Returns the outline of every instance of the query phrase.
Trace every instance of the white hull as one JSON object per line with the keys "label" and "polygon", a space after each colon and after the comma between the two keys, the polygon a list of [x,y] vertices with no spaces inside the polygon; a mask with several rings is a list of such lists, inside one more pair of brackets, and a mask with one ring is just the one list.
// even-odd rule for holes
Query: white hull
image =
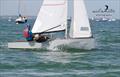
{"label": "white hull", "polygon": [[90,39],[55,39],[55,40],[43,43],[29,42],[9,42],[8,44],[8,48],[24,49],[40,49],[44,48],[48,49],[53,50],[59,47],[63,47],[66,46],[72,48],[83,49],[90,50],[95,48],[95,40],[92,38],[88,38]]}
{"label": "white hull", "polygon": [[23,23],[27,22],[27,18],[22,18],[20,17],[18,18],[14,21],[18,24],[19,23]]}
{"label": "white hull", "polygon": [[8,44],[8,48],[12,48],[21,49],[28,49],[41,48],[42,47],[42,43],[30,42],[26,42],[28,41],[24,42],[9,42]]}

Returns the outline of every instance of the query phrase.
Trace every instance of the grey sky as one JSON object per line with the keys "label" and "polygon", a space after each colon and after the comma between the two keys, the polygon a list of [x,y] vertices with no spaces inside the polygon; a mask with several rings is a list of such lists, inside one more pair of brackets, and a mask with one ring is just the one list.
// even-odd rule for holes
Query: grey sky
{"label": "grey sky", "polygon": [[[120,18],[120,0],[85,0],[86,5],[89,17],[93,17],[95,15],[91,12],[94,10],[101,9],[99,8],[104,8],[104,4],[105,6],[106,4],[110,6],[108,7],[115,10],[115,13],[113,14],[113,18]],[[42,0],[20,0],[20,11],[23,15],[30,16],[36,16],[39,10],[42,3]],[[11,16],[15,15],[14,16],[18,15],[18,0],[0,0],[0,16],[13,15]],[[72,3],[72,0],[67,0],[69,1],[70,9],[69,9],[71,12],[72,8],[71,10],[72,5],[71,7]]]}

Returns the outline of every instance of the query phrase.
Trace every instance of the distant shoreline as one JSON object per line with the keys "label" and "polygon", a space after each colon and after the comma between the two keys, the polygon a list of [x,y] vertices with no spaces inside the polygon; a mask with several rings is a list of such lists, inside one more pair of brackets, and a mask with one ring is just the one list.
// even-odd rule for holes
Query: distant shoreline
{"label": "distant shoreline", "polygon": [[[13,19],[15,19],[19,16],[0,16],[0,18],[7,19],[10,17]],[[36,16],[25,16],[29,19],[36,19],[38,17]],[[120,20],[120,18],[115,18],[113,19]],[[89,18],[89,20],[92,20],[92,18]],[[69,20],[69,17],[68,18]]]}
{"label": "distant shoreline", "polygon": [[[6,18],[4,19],[11,17],[13,19],[15,19],[19,16],[0,16],[0,18]],[[29,19],[36,19],[37,16],[25,16]]]}

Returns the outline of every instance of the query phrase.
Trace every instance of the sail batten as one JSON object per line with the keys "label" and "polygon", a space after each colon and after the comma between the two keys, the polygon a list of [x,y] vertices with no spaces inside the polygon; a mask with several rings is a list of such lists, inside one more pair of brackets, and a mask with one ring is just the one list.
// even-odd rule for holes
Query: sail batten
{"label": "sail batten", "polygon": [[[67,1],[65,0],[59,0],[61,1],[55,0],[44,0],[43,4],[42,5],[36,20],[32,29],[32,33],[41,33],[47,30],[47,32],[54,31],[58,31],[65,30],[65,25],[64,25],[67,21]],[[58,26],[60,27],[55,28],[53,28],[57,26]],[[61,26],[59,26],[60,24]],[[51,29],[52,28],[54,29]],[[50,29],[52,30],[49,30]]]}

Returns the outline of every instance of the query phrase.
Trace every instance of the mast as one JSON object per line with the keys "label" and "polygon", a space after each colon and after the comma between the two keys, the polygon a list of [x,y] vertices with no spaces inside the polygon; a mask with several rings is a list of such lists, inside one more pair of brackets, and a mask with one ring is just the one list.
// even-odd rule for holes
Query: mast
{"label": "mast", "polygon": [[67,25],[68,25],[66,20],[65,27],[65,37],[67,40],[68,36],[67,37],[68,33],[68,30],[67,27],[68,29]]}
{"label": "mast", "polygon": [[1,5],[2,1],[1,3],[1,0],[0,1],[0,16],[2,16],[1,13],[2,10],[1,9],[2,6]]}
{"label": "mast", "polygon": [[[65,38],[67,39],[68,38],[68,21],[66,20],[64,25],[65,25]],[[67,13],[68,0],[66,0],[66,13],[65,14],[66,14],[66,17],[68,17],[67,15],[69,15]],[[67,18],[66,18],[67,19]]]}
{"label": "mast", "polygon": [[18,0],[18,14],[20,14],[20,0]]}

